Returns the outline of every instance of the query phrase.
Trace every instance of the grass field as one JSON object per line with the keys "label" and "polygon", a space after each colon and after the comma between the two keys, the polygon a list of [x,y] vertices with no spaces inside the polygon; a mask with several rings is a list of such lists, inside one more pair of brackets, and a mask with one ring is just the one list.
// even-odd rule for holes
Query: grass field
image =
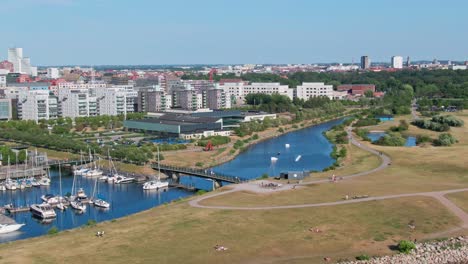
{"label": "grass field", "polygon": [[[396,244],[399,239],[420,238],[431,232],[449,229],[459,222],[446,209],[430,198],[418,197],[332,207],[298,209],[290,210],[256,211],[204,210],[189,207],[186,203],[180,202],[157,208],[111,222],[60,233],[61,234],[0,245],[1,263],[172,263],[259,263],[280,260],[287,264],[292,256],[301,256],[300,261],[317,262],[325,256],[331,256],[334,260],[346,257],[350,258],[362,252],[370,255],[390,253],[388,246]],[[217,244],[229,247],[229,251],[217,252],[212,248]],[[107,234],[102,238],[98,238],[93,235],[97,230],[104,230]],[[412,233],[407,225],[412,219],[418,227]],[[315,233],[307,230],[312,227],[318,227],[323,233]]]}
{"label": "grass field", "polygon": [[459,207],[468,213],[468,192],[461,192],[457,193],[454,193],[446,195],[447,198],[453,202]]}

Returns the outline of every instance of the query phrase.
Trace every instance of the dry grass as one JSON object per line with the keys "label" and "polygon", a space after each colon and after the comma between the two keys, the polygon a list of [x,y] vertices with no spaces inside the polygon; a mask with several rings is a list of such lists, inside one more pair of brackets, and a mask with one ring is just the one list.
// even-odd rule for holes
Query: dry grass
{"label": "dry grass", "polygon": [[[458,220],[442,206],[430,198],[424,197],[417,197],[331,207],[265,211],[199,210],[180,202],[147,211],[111,222],[60,233],[60,234],[0,245],[0,254],[3,263],[174,263],[268,263],[275,260],[290,263],[291,258],[307,259],[309,264],[319,261],[325,256],[330,256],[335,260],[342,257],[352,258],[362,252],[373,255],[390,253],[388,246],[393,245],[400,239],[415,238],[419,239],[432,232],[449,229],[458,224]],[[217,252],[212,248],[216,243],[228,247],[229,251]],[[413,219],[419,228],[412,232],[408,229],[407,224]],[[95,238],[94,233],[98,230],[104,230],[107,234],[102,238]],[[307,230],[311,227],[318,227],[323,233],[314,233]]]}
{"label": "dry grass", "polygon": [[446,195],[447,198],[453,202],[459,207],[468,213],[468,192],[461,192],[457,193],[454,193]]}

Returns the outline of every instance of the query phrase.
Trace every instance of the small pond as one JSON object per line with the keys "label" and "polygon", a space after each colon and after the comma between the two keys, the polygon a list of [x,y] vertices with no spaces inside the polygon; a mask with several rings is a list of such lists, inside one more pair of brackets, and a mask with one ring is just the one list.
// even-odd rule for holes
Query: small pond
{"label": "small pond", "polygon": [[[386,134],[385,132],[372,132],[367,135],[371,140],[371,142],[374,142],[378,140]],[[416,146],[416,137],[411,136],[407,136],[409,137],[406,137],[406,141],[405,146],[408,147],[412,147]]]}

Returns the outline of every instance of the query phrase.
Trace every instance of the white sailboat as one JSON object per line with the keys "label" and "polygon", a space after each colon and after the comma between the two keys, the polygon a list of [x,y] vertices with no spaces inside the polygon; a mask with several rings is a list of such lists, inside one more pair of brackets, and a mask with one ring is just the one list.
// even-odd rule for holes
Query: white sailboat
{"label": "white sailboat", "polygon": [[166,181],[167,182],[162,182],[160,179],[160,162],[159,147],[157,148],[158,164],[158,178],[157,176],[156,180],[152,180],[144,183],[143,186],[143,190],[158,190],[163,188],[167,188],[169,185],[170,184]]}
{"label": "white sailboat", "polygon": [[58,201],[59,200],[56,206],[59,210],[64,211],[67,207],[63,202],[64,198],[62,196],[62,190],[61,173],[61,166],[59,163],[59,197]]}
{"label": "white sailboat", "polygon": [[135,179],[136,178],[125,176],[124,176],[118,173],[114,163],[113,164],[112,158],[109,153],[109,151],[108,150],[109,162],[110,170],[110,174],[107,179],[107,182],[110,183],[114,183],[118,184],[129,183],[133,182]]}
{"label": "white sailboat", "polygon": [[83,156],[81,150],[80,151],[80,166],[73,171],[74,176],[75,175],[82,176],[88,172],[89,170],[89,169],[84,167],[83,164]]}
{"label": "white sailboat", "polygon": [[110,204],[106,201],[102,199],[97,198],[96,200],[95,198],[98,193],[99,193],[98,189],[99,191],[98,182],[96,178],[95,182],[95,186],[94,186],[92,202],[95,206],[103,208],[109,208],[110,206]]}
{"label": "white sailboat", "polygon": [[10,157],[8,157],[8,163],[7,174],[5,182],[5,188],[8,190],[14,190],[18,189],[18,183],[10,178]]}
{"label": "white sailboat", "polygon": [[[94,168],[90,170],[83,174],[84,176],[89,177],[98,177],[102,176],[103,172],[104,171],[100,170],[97,164],[95,158],[94,161]],[[100,158],[99,159],[100,161]]]}
{"label": "white sailboat", "polygon": [[83,189],[81,187],[75,194],[76,182],[76,175],[74,175],[73,180],[71,193],[73,194],[69,197],[70,202],[70,206],[74,209],[80,211],[78,212],[82,212],[86,211],[86,204],[82,203],[81,199],[86,199],[86,194],[85,194]]}

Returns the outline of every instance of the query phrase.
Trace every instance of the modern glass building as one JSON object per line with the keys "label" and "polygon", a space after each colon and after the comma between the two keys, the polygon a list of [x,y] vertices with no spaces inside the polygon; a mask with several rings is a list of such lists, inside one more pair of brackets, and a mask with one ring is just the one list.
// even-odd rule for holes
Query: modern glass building
{"label": "modern glass building", "polygon": [[12,106],[11,99],[6,99],[0,99],[0,120],[10,120],[12,117]]}

